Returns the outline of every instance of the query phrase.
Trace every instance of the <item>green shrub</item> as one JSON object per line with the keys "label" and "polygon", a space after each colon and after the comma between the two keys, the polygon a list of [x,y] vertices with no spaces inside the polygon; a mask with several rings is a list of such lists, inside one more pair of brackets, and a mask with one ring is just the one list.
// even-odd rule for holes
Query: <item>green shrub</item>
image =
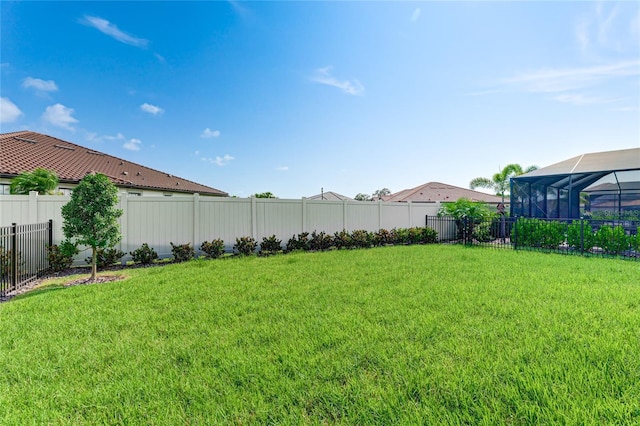
{"label": "green shrub", "polygon": [[629,249],[629,244],[628,238],[622,226],[613,227],[609,225],[602,225],[595,235],[596,245],[603,249],[604,252],[610,254],[618,254]]}
{"label": "green shrub", "polygon": [[170,242],[173,258],[175,262],[181,262],[188,261],[194,258],[195,254],[195,250],[190,243],[175,245],[171,242]]}
{"label": "green shrub", "polygon": [[357,248],[370,248],[372,245],[372,234],[365,230],[354,230],[351,234],[352,247]]}
{"label": "green shrub", "polygon": [[392,237],[391,237],[394,244],[408,244],[410,240],[409,233],[408,229],[404,228],[394,228],[391,232]]}
{"label": "green shrub", "polygon": [[204,252],[207,258],[213,259],[221,257],[224,253],[225,249],[223,239],[213,239],[211,242],[205,241],[201,244],[200,250]]}
{"label": "green shrub", "polygon": [[511,238],[516,240],[518,246],[529,247],[539,247],[551,249],[557,249],[565,240],[566,226],[562,222],[556,221],[549,221],[533,218],[519,218],[515,226],[516,236]]}
{"label": "green shrub", "polygon": [[393,244],[393,236],[391,232],[383,228],[379,230],[374,234],[374,245],[379,246],[381,246],[389,244]]}
{"label": "green shrub", "polygon": [[74,256],[78,254],[79,252],[77,244],[71,243],[68,239],[57,245],[47,246],[47,256],[50,268],[54,271],[57,272],[70,268],[73,262]]}
{"label": "green shrub", "polygon": [[[111,248],[106,249],[98,248],[96,250],[96,264],[97,268],[103,268],[114,264],[120,261],[120,259],[126,254],[119,249]],[[85,258],[85,262],[91,265],[92,263],[92,257]]]}
{"label": "green shrub", "polygon": [[[11,262],[12,252],[11,250],[7,250],[0,246],[0,278],[4,278],[8,276],[12,268]],[[19,268],[23,265],[21,258],[21,252],[17,253],[18,260],[18,264]]]}
{"label": "green shrub", "polygon": [[573,250],[580,250],[582,246],[582,251],[590,251],[595,244],[595,237],[590,222],[585,220],[574,220],[567,228],[567,243]]}
{"label": "green shrub", "polygon": [[265,255],[276,254],[282,250],[281,246],[282,242],[281,240],[277,239],[275,235],[268,237],[264,237],[260,245],[260,254]]}
{"label": "green shrub", "polygon": [[312,233],[310,238],[308,242],[309,248],[311,250],[321,251],[328,250],[333,244],[333,240],[331,236],[322,231],[318,233],[314,230]]}
{"label": "green shrub", "polygon": [[158,259],[158,254],[154,249],[149,247],[147,243],[143,243],[141,247],[129,253],[132,257],[134,263],[138,263],[141,264],[146,265],[150,264],[154,262],[154,260]]}
{"label": "green shrub", "polygon": [[254,238],[250,237],[242,237],[240,238],[236,238],[236,243],[233,248],[236,251],[241,255],[246,256],[252,255],[255,251],[257,247],[257,244]]}
{"label": "green shrub", "polygon": [[309,250],[309,232],[302,232],[296,236],[292,236],[288,241],[286,245],[286,250],[289,252],[299,250],[305,251]]}
{"label": "green shrub", "polygon": [[352,243],[351,234],[347,231],[343,229],[343,230],[335,233],[333,237],[333,244],[338,250],[343,248],[347,249],[352,247]]}

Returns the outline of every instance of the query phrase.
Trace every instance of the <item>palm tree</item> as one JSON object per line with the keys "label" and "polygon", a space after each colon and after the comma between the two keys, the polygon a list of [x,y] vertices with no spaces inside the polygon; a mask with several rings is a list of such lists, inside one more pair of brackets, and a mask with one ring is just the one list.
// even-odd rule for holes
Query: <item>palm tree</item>
{"label": "palm tree", "polygon": [[28,195],[30,191],[36,191],[39,195],[53,194],[58,185],[59,180],[55,172],[40,168],[36,168],[33,172],[24,172],[12,179],[10,186],[10,194]]}
{"label": "palm tree", "polygon": [[473,179],[470,183],[470,188],[475,189],[480,187],[494,189],[497,195],[502,196],[502,201],[504,204],[505,194],[509,192],[510,182],[510,178],[539,169],[536,165],[528,167],[525,171],[519,164],[509,164],[499,172],[493,175],[491,179],[480,177]]}

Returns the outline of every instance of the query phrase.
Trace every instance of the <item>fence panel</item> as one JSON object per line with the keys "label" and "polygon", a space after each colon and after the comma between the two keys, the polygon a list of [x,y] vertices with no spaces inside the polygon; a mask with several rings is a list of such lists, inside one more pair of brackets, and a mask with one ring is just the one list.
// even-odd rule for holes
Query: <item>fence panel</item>
{"label": "fence panel", "polygon": [[[437,214],[439,203],[399,203],[289,199],[274,199],[203,197],[196,195],[189,197],[131,197],[120,193],[118,207],[124,211],[119,220],[122,237],[119,248],[126,254],[122,261],[130,260],[129,253],[145,243],[154,248],[160,257],[171,257],[171,241],[175,244],[191,243],[197,251],[202,242],[218,238],[224,241],[226,250],[231,251],[237,237],[251,236],[259,242],[265,237],[275,235],[284,242],[302,232],[324,232],[330,234],[344,230],[352,231],[358,229],[373,231],[380,229],[406,228],[424,225],[424,216]],[[70,200],[70,196],[40,196],[33,193],[27,196],[0,196],[0,225],[9,225],[5,220],[9,218],[16,222],[40,222],[46,219],[53,219],[53,242],[58,243],[63,241],[61,207]],[[75,259],[75,265],[83,265],[88,253],[82,252]]]}
{"label": "fence panel", "polygon": [[19,289],[36,278],[49,267],[46,246],[52,244],[52,221],[43,223],[24,225],[13,225],[0,228],[0,297],[4,296]]}

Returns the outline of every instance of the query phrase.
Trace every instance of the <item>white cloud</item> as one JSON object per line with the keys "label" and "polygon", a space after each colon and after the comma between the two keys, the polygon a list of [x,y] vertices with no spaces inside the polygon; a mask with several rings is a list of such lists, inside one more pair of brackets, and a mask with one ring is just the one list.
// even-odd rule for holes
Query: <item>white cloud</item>
{"label": "white cloud", "polygon": [[166,62],[166,59],[164,57],[157,53],[154,53],[154,55],[159,62],[163,64],[167,63]]}
{"label": "white cloud", "polygon": [[163,113],[164,111],[165,110],[157,106],[146,103],[145,103],[140,106],[141,110],[150,114],[154,115],[158,115]]}
{"label": "white cloud", "polygon": [[197,149],[194,153],[195,156],[198,157],[199,157],[200,153],[199,149],[198,151]]}
{"label": "white cloud", "polygon": [[12,102],[8,98],[0,97],[0,123],[6,123],[13,122],[17,120],[19,116],[23,114],[21,110]]}
{"label": "white cloud", "polygon": [[505,80],[506,83],[518,85],[526,91],[535,92],[560,92],[582,88],[590,86],[606,80],[622,77],[636,76],[640,75],[640,60],[633,60],[604,65],[591,67],[567,69],[548,69],[524,74]]}
{"label": "white cloud", "polygon": [[553,98],[554,100],[565,103],[569,103],[580,106],[585,105],[599,104],[615,102],[618,100],[616,99],[609,99],[587,96],[579,93],[573,94],[568,93],[558,95]]}
{"label": "white cloud", "polygon": [[124,140],[125,138],[123,134],[118,132],[116,136],[105,135],[104,138],[104,139],[109,140]]}
{"label": "white cloud", "polygon": [[421,13],[421,9],[420,8],[416,8],[413,13],[411,17],[411,21],[413,22],[417,22],[420,17]]}
{"label": "white cloud", "polygon": [[219,166],[223,166],[227,165],[230,161],[234,160],[235,158],[227,154],[226,153],[223,157],[217,156],[214,158],[202,157],[201,160],[204,161],[208,162],[212,164],[215,164]]}
{"label": "white cloud", "polygon": [[317,69],[315,75],[310,79],[317,83],[339,88],[345,93],[357,96],[363,95],[365,90],[364,86],[357,80],[339,80],[332,76],[331,73],[332,67],[328,65],[328,67]]}
{"label": "white cloud", "polygon": [[85,15],[81,23],[92,27],[111,37],[120,42],[134,46],[143,48],[148,45],[148,40],[136,37],[128,34],[118,28],[118,27],[107,20],[97,17]]}
{"label": "white cloud", "polygon": [[205,128],[207,129],[204,129],[200,136],[202,138],[215,138],[219,137],[221,133],[220,132],[219,130],[212,131],[210,128]]}
{"label": "white cloud", "polygon": [[28,88],[32,88],[40,92],[52,92],[58,90],[56,83],[52,80],[45,81],[37,78],[27,77],[23,82],[23,87]]}
{"label": "white cloud", "polygon": [[276,168],[277,171],[288,171],[289,169],[289,167],[287,166],[281,166]]}
{"label": "white cloud", "polygon": [[65,106],[59,103],[48,107],[47,107],[44,112],[42,116],[43,119],[53,125],[64,128],[71,131],[75,130],[72,125],[79,122],[76,118],[73,117],[74,109]]}
{"label": "white cloud", "polygon": [[131,151],[140,151],[142,142],[140,139],[132,138],[124,144],[123,145],[124,148]]}

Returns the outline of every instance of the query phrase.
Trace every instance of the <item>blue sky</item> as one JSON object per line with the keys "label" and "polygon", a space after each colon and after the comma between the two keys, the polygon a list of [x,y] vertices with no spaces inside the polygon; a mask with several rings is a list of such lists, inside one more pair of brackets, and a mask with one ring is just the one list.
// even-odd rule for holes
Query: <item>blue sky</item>
{"label": "blue sky", "polygon": [[45,133],[244,197],[269,190],[282,199],[316,195],[322,189],[352,196],[386,187],[394,192],[435,180],[467,188],[471,178],[491,175],[509,163],[545,166],[583,153],[640,147],[640,2],[453,2],[279,2],[4,2],[0,2],[1,25],[0,124],[2,133],[26,129]]}

